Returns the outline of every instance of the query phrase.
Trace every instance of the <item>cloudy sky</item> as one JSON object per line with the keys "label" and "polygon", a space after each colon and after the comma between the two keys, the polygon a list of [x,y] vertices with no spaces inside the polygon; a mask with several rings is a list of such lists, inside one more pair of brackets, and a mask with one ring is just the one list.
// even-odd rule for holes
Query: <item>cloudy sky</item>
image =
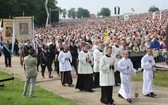
{"label": "cloudy sky", "polygon": [[134,8],[136,13],[143,13],[148,11],[149,7],[155,5],[157,8],[158,6],[160,10],[167,9],[168,9],[168,0],[57,0],[58,2],[57,6],[62,8],[69,9],[73,7],[77,8],[80,7],[87,9],[91,12],[89,13],[93,13],[97,14],[97,12],[99,12],[102,7],[108,7],[111,11],[113,16],[114,12],[114,8],[115,6],[119,6],[121,10],[121,14],[128,13],[132,12],[131,11],[131,8]]}

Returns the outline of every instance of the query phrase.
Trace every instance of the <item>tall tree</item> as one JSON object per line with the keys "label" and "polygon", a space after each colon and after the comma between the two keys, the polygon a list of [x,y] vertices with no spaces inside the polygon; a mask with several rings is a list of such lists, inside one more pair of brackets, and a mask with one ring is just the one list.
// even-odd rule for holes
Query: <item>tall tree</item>
{"label": "tall tree", "polygon": [[152,12],[159,11],[159,8],[154,6],[151,6],[148,11],[148,12]]}
{"label": "tall tree", "polygon": [[111,10],[108,8],[103,7],[100,12],[100,15],[104,17],[110,16],[111,14]]}
{"label": "tall tree", "polygon": [[90,17],[90,13],[89,10],[85,9],[83,11],[83,18],[87,18]]}
{"label": "tall tree", "polygon": [[76,12],[75,8],[71,8],[68,12],[68,17],[71,18],[75,19],[76,17]]}
{"label": "tall tree", "polygon": [[82,18],[83,16],[83,14],[84,10],[83,12],[84,9],[80,7],[79,7],[76,14],[77,16],[77,18]]}
{"label": "tall tree", "polygon": [[[22,16],[23,11],[24,13],[24,15],[27,16],[34,16],[35,20],[35,22],[37,25],[41,25],[45,24],[46,17],[46,13],[44,5],[45,1],[46,0],[0,0],[0,16],[1,16],[0,18],[9,18],[9,16],[10,14],[12,18],[13,17]],[[48,3],[48,8],[53,9],[57,8],[56,7],[56,5],[57,1],[55,0],[49,0]]]}
{"label": "tall tree", "polygon": [[76,14],[77,16],[77,18],[85,18],[90,17],[90,12],[86,9],[82,9],[84,8],[79,7]]}

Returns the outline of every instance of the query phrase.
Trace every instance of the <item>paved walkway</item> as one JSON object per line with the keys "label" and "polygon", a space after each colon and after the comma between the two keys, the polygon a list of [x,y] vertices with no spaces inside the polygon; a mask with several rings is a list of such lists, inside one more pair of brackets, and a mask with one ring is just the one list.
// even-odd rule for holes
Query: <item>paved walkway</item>
{"label": "paved walkway", "polygon": [[[46,79],[42,79],[40,71],[37,80],[38,83],[36,84],[43,88],[49,91],[53,92],[71,100],[75,101],[77,104],[82,105],[104,105],[99,101],[100,99],[100,87],[99,89],[95,89],[95,92],[93,93],[81,92],[73,87],[62,87],[61,83],[60,82],[60,77],[54,71],[53,74],[54,78],[51,79],[47,78],[47,69],[46,72]],[[168,88],[154,87],[155,92],[157,93],[157,97],[153,98],[144,97],[141,93],[142,83],[140,82],[132,83],[132,89],[133,101],[132,105],[168,105]],[[11,74],[12,73],[14,73],[15,76],[21,78],[24,82],[25,77],[24,72],[22,66],[20,66],[19,61],[19,57],[15,57],[15,55],[12,59],[12,68],[6,68],[4,64],[4,59],[2,56],[0,59],[1,59],[0,64],[0,70],[4,71]],[[116,105],[128,105],[130,104],[125,101],[127,100],[122,99],[117,96],[117,93],[119,89],[119,87],[114,87],[114,91],[113,95]],[[140,94],[138,98],[134,98],[134,94],[136,89],[138,89],[138,91]],[[74,71],[72,72],[73,76],[73,83],[76,84],[76,76]],[[38,93],[34,92],[37,97],[38,99]]]}

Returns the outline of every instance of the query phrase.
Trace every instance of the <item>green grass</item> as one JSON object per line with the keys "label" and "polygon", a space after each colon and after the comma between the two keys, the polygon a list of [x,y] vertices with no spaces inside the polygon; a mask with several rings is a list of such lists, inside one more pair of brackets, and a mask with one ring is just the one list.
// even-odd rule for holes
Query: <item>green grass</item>
{"label": "green grass", "polygon": [[[168,87],[168,71],[156,71],[154,74],[154,80],[153,81],[154,85],[160,86],[163,87]],[[141,72],[139,72],[137,76],[133,76],[132,74],[132,80],[135,81],[142,81],[143,79],[143,73]]]}
{"label": "green grass", "polygon": [[[4,88],[0,87],[0,105],[77,105],[76,103],[64,98],[53,93],[45,90],[39,87],[40,86],[35,86],[35,96],[37,97],[33,98],[29,98],[27,94],[27,96],[22,96],[23,86],[24,88],[24,83],[20,80],[16,78],[13,85],[13,81],[10,81],[4,82],[5,86]],[[5,73],[0,71],[0,79],[7,78],[11,76]],[[0,84],[2,84],[1,82]]]}

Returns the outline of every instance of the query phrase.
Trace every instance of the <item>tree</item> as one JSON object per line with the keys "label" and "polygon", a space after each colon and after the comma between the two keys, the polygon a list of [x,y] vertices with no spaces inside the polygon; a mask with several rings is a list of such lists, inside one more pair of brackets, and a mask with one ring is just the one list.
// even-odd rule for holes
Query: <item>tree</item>
{"label": "tree", "polygon": [[82,9],[84,8],[79,7],[76,14],[77,16],[77,18],[85,18],[90,17],[90,12],[86,9]]}
{"label": "tree", "polygon": [[108,8],[103,7],[100,12],[100,15],[104,17],[110,16],[111,14],[111,10]]}
{"label": "tree", "polygon": [[[44,25],[46,20],[46,13],[44,5],[45,1],[46,0],[0,0],[0,16],[1,16],[0,18],[9,18],[9,14],[12,17],[22,16],[23,11],[24,13],[24,15],[27,16],[34,16],[35,22],[35,24],[40,25]],[[48,3],[48,8],[52,9],[56,9],[56,5],[54,5],[58,3],[57,2],[56,0],[49,0]]]}
{"label": "tree", "polygon": [[90,17],[90,12],[86,9],[84,9],[83,12],[83,18],[87,18]]}
{"label": "tree", "polygon": [[76,12],[75,8],[71,8],[68,12],[68,17],[71,18],[75,19],[76,17]]}
{"label": "tree", "polygon": [[148,11],[148,12],[152,12],[159,11],[159,8],[154,6],[151,6]]}
{"label": "tree", "polygon": [[84,13],[83,8],[79,7],[76,14],[77,16],[77,18],[82,18],[83,16],[83,11]]}
{"label": "tree", "polygon": [[62,12],[64,20],[65,19],[67,14],[67,13],[66,9],[63,9]]}

